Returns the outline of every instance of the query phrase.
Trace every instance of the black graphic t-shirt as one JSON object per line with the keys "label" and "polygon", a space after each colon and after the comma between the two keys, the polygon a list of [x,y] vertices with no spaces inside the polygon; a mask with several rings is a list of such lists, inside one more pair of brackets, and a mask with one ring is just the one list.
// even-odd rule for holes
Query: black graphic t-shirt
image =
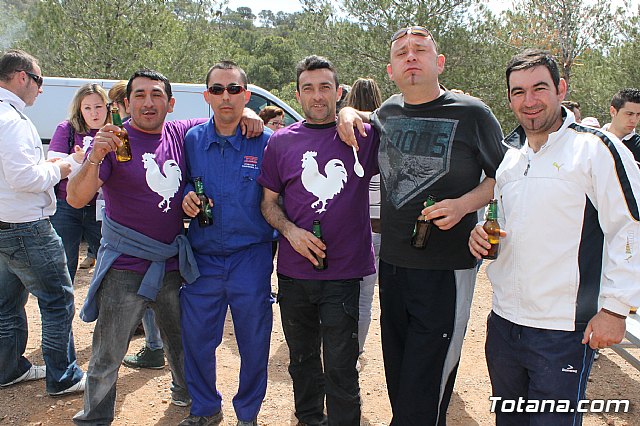
{"label": "black graphic t-shirt", "polygon": [[475,266],[475,260],[470,253],[467,244],[470,232],[478,220],[476,212],[467,215],[452,229],[445,232],[433,227],[426,249],[421,250],[411,247],[410,242],[416,219],[429,195],[433,195],[438,200],[457,198],[472,190],[479,184],[482,172],[493,178],[507,148],[502,142],[502,132],[498,122],[488,107],[478,99],[465,95],[446,92],[430,103],[416,105],[404,104],[402,95],[391,96],[371,117],[372,123],[380,133],[379,166],[382,180],[381,191],[382,198],[381,205],[382,244],[380,256],[387,263],[409,268],[447,270],[467,269]]}

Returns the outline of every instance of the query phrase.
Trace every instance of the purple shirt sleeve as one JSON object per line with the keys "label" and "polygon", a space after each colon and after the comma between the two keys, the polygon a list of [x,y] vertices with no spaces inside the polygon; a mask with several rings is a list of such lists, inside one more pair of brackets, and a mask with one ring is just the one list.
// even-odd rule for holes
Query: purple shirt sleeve
{"label": "purple shirt sleeve", "polygon": [[69,149],[68,140],[70,128],[71,127],[68,121],[66,120],[58,124],[58,125],[53,135],[49,145],[49,150],[60,153],[68,154],[70,153]]}

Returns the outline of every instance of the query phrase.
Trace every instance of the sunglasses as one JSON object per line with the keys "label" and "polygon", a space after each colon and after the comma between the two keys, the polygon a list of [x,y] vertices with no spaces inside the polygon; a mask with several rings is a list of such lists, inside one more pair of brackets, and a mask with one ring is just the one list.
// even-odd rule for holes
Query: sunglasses
{"label": "sunglasses", "polygon": [[390,43],[392,44],[399,39],[409,34],[411,34],[433,39],[431,32],[427,29],[421,26],[412,26],[403,28],[394,33],[391,39]]}
{"label": "sunglasses", "polygon": [[269,121],[268,124],[274,126],[281,127],[285,127],[285,123],[281,121]]}
{"label": "sunglasses", "polygon": [[33,79],[39,89],[43,84],[44,80],[43,77],[28,71],[24,70],[17,69],[14,71],[19,72],[25,72],[29,77]]}
{"label": "sunglasses", "polygon": [[236,84],[230,84],[226,87],[219,84],[215,84],[207,89],[210,94],[217,95],[222,95],[225,90],[231,95],[236,95],[241,93],[247,90],[243,86]]}

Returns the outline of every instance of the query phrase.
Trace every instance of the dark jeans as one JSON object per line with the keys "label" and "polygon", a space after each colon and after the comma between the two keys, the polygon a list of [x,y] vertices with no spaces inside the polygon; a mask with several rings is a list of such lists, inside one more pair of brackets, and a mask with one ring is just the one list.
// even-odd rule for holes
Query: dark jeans
{"label": "dark jeans", "polygon": [[29,293],[37,297],[42,321],[42,352],[47,369],[46,376],[46,390],[50,393],[60,392],[78,382],[84,373],[77,367],[72,330],[72,322],[75,312],[73,290],[66,266],[65,257],[61,241],[48,219],[12,225],[12,229],[0,230],[0,383],[7,383],[19,377],[31,368],[31,363],[24,357],[28,336],[28,329],[25,308]]}
{"label": "dark jeans", "polygon": [[143,276],[131,271],[110,269],[105,276],[96,295],[98,301],[99,313],[93,335],[92,354],[90,359],[84,396],[84,409],[74,416],[73,421],[77,424],[101,425],[110,424],[114,418],[118,371],[128,348],[131,339],[147,308],[151,307],[156,313],[156,319],[165,347],[165,352],[172,374],[172,395],[182,400],[188,398],[184,376],[184,361],[181,337],[179,295],[182,278],[177,271],[166,273],[162,287],[154,302],[137,295]]}
{"label": "dark jeans", "polygon": [[486,358],[494,396],[517,401],[519,397],[529,400],[570,400],[571,413],[531,413],[527,412],[517,413],[509,407],[509,412],[502,412],[500,402],[496,407],[496,426],[518,426],[522,425],[539,426],[549,425],[560,426],[577,426],[582,424],[582,413],[576,412],[577,400],[584,399],[588,379],[593,360],[594,351],[587,345],[582,344],[583,331],[571,331],[549,330],[518,325],[499,316],[492,311],[487,319]]}
{"label": "dark jeans", "polygon": [[[279,284],[278,303],[279,301],[283,329],[290,353],[289,371],[293,381],[296,416],[300,422],[311,425],[319,425],[326,421],[324,414],[324,399],[326,394],[328,425],[349,425],[356,426],[360,424],[360,395],[356,365],[358,354],[358,326],[359,278],[348,280],[332,281],[295,279],[278,274]],[[320,356],[320,347],[322,343],[322,362]]]}
{"label": "dark jeans", "polygon": [[89,252],[96,254],[100,245],[101,233],[101,222],[96,222],[95,205],[89,205],[79,209],[73,208],[64,200],[58,199],[56,213],[51,217],[51,221],[56,231],[62,240],[67,260],[67,264],[72,283],[74,280],[77,269],[79,253],[79,248],[82,238],[84,237],[89,247]]}

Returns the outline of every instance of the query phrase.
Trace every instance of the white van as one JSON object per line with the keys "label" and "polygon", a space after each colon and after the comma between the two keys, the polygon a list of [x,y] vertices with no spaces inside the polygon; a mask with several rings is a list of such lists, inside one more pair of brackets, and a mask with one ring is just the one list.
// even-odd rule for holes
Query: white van
{"label": "white van", "polygon": [[[58,124],[69,117],[68,109],[72,99],[78,88],[87,83],[97,83],[101,85],[108,91],[118,80],[45,77],[42,88],[44,92],[38,96],[34,105],[26,110],[27,115],[35,125],[43,142],[48,144]],[[174,111],[167,116],[167,120],[174,120],[207,117],[211,117],[211,108],[204,102],[203,93],[206,88],[204,84],[171,83],[173,96],[176,100]],[[258,112],[266,106],[273,105],[279,107],[285,111],[285,121],[287,125],[302,120],[302,116],[283,101],[266,90],[249,83],[248,89],[251,93],[251,98],[247,106]]]}

